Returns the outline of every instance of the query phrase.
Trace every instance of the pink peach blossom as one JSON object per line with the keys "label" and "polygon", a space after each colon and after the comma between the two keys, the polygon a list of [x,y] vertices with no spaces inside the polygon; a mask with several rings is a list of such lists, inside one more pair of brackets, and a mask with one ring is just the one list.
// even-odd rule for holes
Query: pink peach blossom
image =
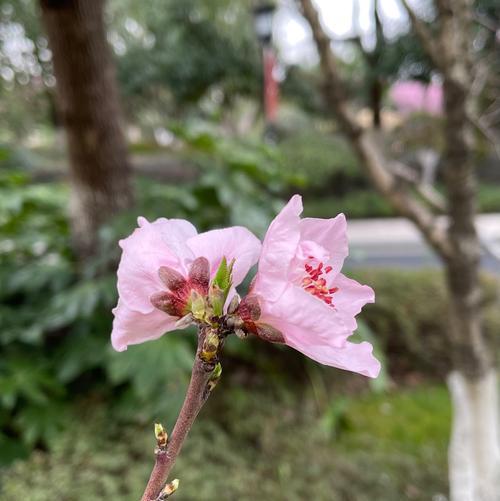
{"label": "pink peach blossom", "polygon": [[369,286],[361,285],[340,273],[344,260],[348,254],[345,216],[341,214],[332,219],[300,218],[302,207],[301,197],[295,194],[270,225],[264,240],[257,274],[247,300],[243,300],[241,311],[252,296],[257,296],[260,317],[254,324],[254,332],[266,339],[283,342],[320,363],[360,373],[370,377],[377,377],[381,366],[372,354],[372,346],[367,342],[356,344],[347,340],[357,327],[355,317],[364,305],[374,301],[374,292]]}
{"label": "pink peach blossom", "polygon": [[435,83],[431,83],[427,85],[418,81],[399,81],[392,86],[389,93],[391,99],[401,113],[408,114],[418,112],[423,112],[428,114],[437,116],[442,115],[443,109],[443,89],[441,84]]}
{"label": "pink peach blossom", "polygon": [[[159,338],[166,332],[176,328],[176,323],[182,315],[182,306],[193,289],[203,295],[224,256],[228,262],[233,260],[232,281],[233,288],[241,283],[250,269],[257,261],[261,245],[259,240],[248,230],[242,227],[234,227],[216,230],[198,234],[194,226],[186,220],[160,218],[151,223],[141,216],[138,220],[138,228],[128,237],[119,242],[122,249],[122,255],[118,270],[118,283],[119,301],[113,312],[115,316],[111,338],[113,347],[118,351],[123,351],[130,345]],[[207,283],[204,278],[205,270]]]}

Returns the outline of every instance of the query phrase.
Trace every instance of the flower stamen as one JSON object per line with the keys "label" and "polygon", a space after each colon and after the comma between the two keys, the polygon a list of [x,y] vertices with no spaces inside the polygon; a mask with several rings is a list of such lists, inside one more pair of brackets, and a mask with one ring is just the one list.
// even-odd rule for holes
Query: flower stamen
{"label": "flower stamen", "polygon": [[[327,288],[327,281],[325,277],[327,275],[333,270],[332,266],[327,266],[323,269],[324,263],[319,261],[319,264],[315,267],[309,263],[304,264],[304,268],[306,272],[306,276],[301,280],[301,285],[305,290],[323,301],[330,306],[334,307],[332,295],[338,291],[338,287]],[[315,259],[312,255],[307,257],[311,260]]]}

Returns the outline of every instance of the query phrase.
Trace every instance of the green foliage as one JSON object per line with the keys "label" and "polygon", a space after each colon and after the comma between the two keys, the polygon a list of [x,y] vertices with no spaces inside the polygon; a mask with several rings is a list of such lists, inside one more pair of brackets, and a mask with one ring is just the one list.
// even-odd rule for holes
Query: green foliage
{"label": "green foliage", "polygon": [[[342,212],[349,218],[373,218],[396,217],[400,216],[395,211],[383,197],[373,189],[365,188],[367,189],[352,189],[345,194],[340,196],[323,194],[315,197],[311,196],[306,198],[305,215],[312,217],[322,217],[327,218]],[[494,213],[500,211],[500,187],[492,184],[480,184],[478,191],[478,205],[480,213]],[[333,182],[331,191],[335,190]]]}
{"label": "green foliage", "polygon": [[[324,501],[352,499],[358,501],[397,501],[406,498],[424,501],[446,491],[446,446],[450,409],[445,387],[432,387],[381,394],[350,397],[332,396],[328,405],[337,408],[337,434],[327,435],[323,419],[310,395],[294,387],[276,394],[261,386],[245,391],[225,378],[204,410],[191,432],[173,473],[182,482],[176,496],[181,501],[279,499],[301,500],[310,498]],[[81,418],[75,421],[67,434],[59,437],[50,454],[37,452],[28,461],[20,462],[5,472],[1,497],[6,500],[22,498],[24,493],[30,492],[30,500],[41,501],[70,497],[75,500],[120,498],[125,501],[136,499],[144,487],[151,464],[152,427],[118,426],[97,412],[80,409]]]}
{"label": "green foliage", "polygon": [[[124,214],[112,224],[102,229],[100,236],[101,249],[95,259],[83,266],[77,266],[70,247],[66,211],[68,192],[61,184],[31,184],[26,174],[4,169],[0,172],[0,282],[0,322],[2,326],[0,372],[0,462],[8,462],[17,456],[24,456],[35,445],[51,446],[61,430],[66,429],[74,401],[92,397],[95,401],[110,400],[109,412],[123,420],[147,420],[157,416],[172,417],[180,402],[192,356],[194,336],[186,332],[166,336],[158,341],[131,348],[125,353],[117,354],[110,349],[111,309],[116,303],[115,269],[119,254],[116,239],[130,233],[137,213],[153,219],[159,216],[189,218],[202,230],[227,224],[245,224],[261,235],[280,203],[279,194],[299,180],[296,172],[283,173],[284,158],[277,149],[255,142],[221,138],[199,125],[195,127],[178,128],[176,133],[186,144],[182,154],[199,168],[199,179],[184,186],[165,185],[145,179],[138,180],[138,205],[133,214]],[[440,274],[433,272],[356,272],[359,277],[377,290],[377,304],[367,307],[363,316],[369,327],[361,337],[371,336],[388,355],[390,374],[412,371],[434,371],[433,367],[446,367],[447,351],[442,335],[446,320],[446,303]],[[299,374],[305,366],[291,350],[266,350],[261,343],[229,343],[227,347],[228,356],[267,374],[276,382],[286,382],[289,372]],[[486,279],[485,319],[488,332],[493,333],[500,323],[498,309],[494,307],[494,284]],[[338,211],[330,205],[326,217]],[[288,370],[281,369],[278,360],[282,360]]]}
{"label": "green foliage", "polygon": [[364,180],[359,168],[357,160],[348,144],[338,135],[334,135],[330,132],[325,133],[314,129],[314,124],[309,124],[313,130],[306,130],[296,131],[283,140],[278,146],[283,155],[287,170],[297,176],[304,176],[308,190],[315,193],[328,191],[336,195],[341,194]]}
{"label": "green foliage", "polygon": [[150,1],[145,5],[134,2],[111,2],[112,32],[116,47],[120,46],[118,61],[119,79],[125,94],[140,102],[143,107],[147,106],[147,100],[152,98],[178,110],[187,104],[197,103],[211,89],[217,89],[224,101],[231,100],[236,95],[250,92],[255,95],[260,84],[260,68],[259,53],[253,29],[249,2],[207,1]]}
{"label": "green foliage", "polygon": [[354,190],[343,196],[326,196],[314,198],[306,203],[305,210],[305,214],[310,217],[320,217],[327,218],[342,212],[350,219],[356,218],[393,217],[398,216],[383,197],[373,190],[367,189],[361,190]]}
{"label": "green foliage", "polygon": [[[146,420],[159,415],[170,417],[180,402],[193,350],[193,336],[187,333],[169,335],[158,341],[131,348],[126,353],[116,354],[110,349],[111,309],[116,302],[114,269],[119,255],[116,240],[134,227],[132,214],[125,214],[101,232],[101,250],[96,259],[79,269],[71,252],[65,210],[68,194],[63,186],[56,184],[31,184],[25,174],[3,169],[0,179],[0,232],[2,236],[0,251],[0,318],[2,326],[0,372],[0,439],[2,443],[0,461],[7,462],[17,455],[22,456],[34,445],[50,445],[60,430],[65,428],[73,401],[93,395],[98,401],[113,396],[110,411],[127,420]],[[262,233],[278,203],[276,195],[288,184],[280,171],[281,157],[271,148],[246,142],[234,144],[227,140],[219,140],[207,131],[181,130],[187,146],[186,153],[200,167],[200,180],[191,186],[167,186],[145,180],[139,182],[139,207],[134,211],[153,219],[160,215],[190,218],[202,229],[225,224],[245,224]],[[364,315],[374,338],[388,354],[390,373],[446,367],[447,351],[442,334],[445,327],[446,305],[441,277],[437,272],[407,272],[371,271],[356,274],[377,290],[377,304],[366,308]],[[275,351],[271,356],[258,344],[228,343],[227,354],[268,373],[279,382],[284,376],[277,370]],[[494,285],[487,279],[486,326],[491,334],[500,322],[494,303]],[[289,367],[302,367],[288,351],[279,354]],[[41,417],[36,420],[29,418],[35,414]]]}
{"label": "green foliage", "polygon": [[[369,284],[376,292],[376,302],[364,307],[362,318],[375,334],[387,357],[388,371],[393,374],[410,373],[423,373],[430,375],[444,376],[450,368],[450,351],[447,337],[448,319],[448,306],[443,273],[439,270],[394,270],[374,269],[372,270],[357,270],[349,274],[361,282]],[[500,322],[500,303],[498,278],[486,275],[482,277],[483,293],[483,324],[492,346],[498,352],[500,348],[498,333]]]}
{"label": "green foliage", "polygon": [[199,211],[193,213],[194,221],[200,221],[203,228],[214,227],[222,224],[246,226],[262,237],[267,225],[274,215],[282,206],[280,199],[282,193],[291,186],[297,187],[303,185],[303,177],[287,170],[283,156],[277,149],[258,140],[229,138],[215,132],[210,124],[198,122],[184,126],[177,126],[172,129],[187,146],[181,156],[198,167],[203,174],[190,189],[193,196],[200,200]]}
{"label": "green foliage", "polygon": [[[178,134],[185,142],[184,154],[199,167],[200,179],[184,186],[163,185],[141,178],[138,183],[138,206],[130,213],[125,213],[100,231],[100,249],[95,258],[79,266],[72,253],[66,210],[69,192],[61,183],[33,184],[25,173],[4,168],[0,173],[0,283],[0,322],[2,326],[0,370],[0,441],[6,445],[0,449],[0,462],[10,461],[16,455],[10,439],[15,436],[20,442],[16,450],[22,457],[30,447],[39,445],[50,446],[58,431],[65,426],[72,403],[89,394],[100,400],[113,396],[109,409],[123,419],[147,419],[160,415],[169,417],[179,404],[192,360],[194,336],[185,331],[179,336],[173,334],[152,343],[130,348],[126,353],[116,354],[111,350],[109,339],[112,318],[111,309],[116,303],[116,276],[113,271],[119,258],[117,239],[131,233],[138,213],[153,220],[160,216],[189,218],[202,230],[223,225],[243,224],[262,234],[279,203],[278,194],[285,182],[279,167],[280,158],[272,149],[258,143],[233,141],[216,137],[208,130],[179,129]],[[41,418],[36,420],[30,419],[36,414]]]}
{"label": "green foliage", "polygon": [[[141,408],[148,416],[165,410],[172,403],[177,403],[191,357],[191,345],[187,340],[171,336],[153,344],[131,350],[122,356],[119,364],[109,345],[109,335],[111,328],[111,308],[116,304],[115,275],[106,271],[114,268],[117,256],[117,232],[124,226],[130,231],[130,216],[124,216],[115,227],[103,228],[101,254],[82,268],[78,268],[69,245],[69,234],[66,217],[67,191],[61,185],[45,184],[39,185],[29,184],[26,176],[10,171],[2,171],[0,179],[0,233],[2,237],[0,249],[0,322],[2,326],[0,370],[0,444],[0,463],[9,461],[36,445],[50,445],[60,429],[66,426],[70,407],[75,399],[93,392],[101,398],[113,393],[113,404],[124,418],[123,408]],[[156,407],[147,408],[144,402],[154,402]],[[164,392],[167,398],[151,398]],[[167,392],[166,380],[171,385]]]}
{"label": "green foliage", "polygon": [[479,211],[483,213],[489,213],[500,212],[500,186],[493,184],[480,184],[478,191],[478,201]]}
{"label": "green foliage", "polygon": [[377,74],[387,81],[392,82],[398,79],[409,80],[419,80],[428,83],[432,75],[433,67],[428,57],[421,44],[414,33],[410,32],[400,36],[392,40],[386,41],[377,62],[376,68]]}

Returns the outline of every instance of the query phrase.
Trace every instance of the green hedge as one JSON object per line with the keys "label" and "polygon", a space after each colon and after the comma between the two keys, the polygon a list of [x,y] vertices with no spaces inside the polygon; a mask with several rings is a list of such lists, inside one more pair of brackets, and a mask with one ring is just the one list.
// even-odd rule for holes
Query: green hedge
{"label": "green hedge", "polygon": [[[398,373],[412,371],[430,375],[444,375],[450,366],[450,351],[446,333],[448,325],[448,310],[443,272],[436,269],[412,270],[396,270],[374,269],[372,270],[357,270],[350,274],[360,281],[373,287],[376,292],[376,302],[365,307],[361,317],[370,327],[387,356],[390,371]],[[482,275],[484,327],[490,343],[498,350],[500,342],[500,284],[498,277]]]}

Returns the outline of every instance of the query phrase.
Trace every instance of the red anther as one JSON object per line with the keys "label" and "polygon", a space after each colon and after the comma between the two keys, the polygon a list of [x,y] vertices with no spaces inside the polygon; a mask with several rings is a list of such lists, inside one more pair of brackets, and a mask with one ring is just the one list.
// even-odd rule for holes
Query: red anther
{"label": "red anther", "polygon": [[[304,264],[304,268],[307,275],[302,279],[301,284],[304,290],[323,301],[328,305],[334,307],[332,294],[338,291],[338,287],[327,288],[327,282],[323,275],[330,273],[334,267],[330,266],[326,266],[323,270],[324,264],[323,262],[319,262],[317,266],[313,268],[313,266],[309,264]],[[309,256],[309,259],[314,259],[314,256]]]}

